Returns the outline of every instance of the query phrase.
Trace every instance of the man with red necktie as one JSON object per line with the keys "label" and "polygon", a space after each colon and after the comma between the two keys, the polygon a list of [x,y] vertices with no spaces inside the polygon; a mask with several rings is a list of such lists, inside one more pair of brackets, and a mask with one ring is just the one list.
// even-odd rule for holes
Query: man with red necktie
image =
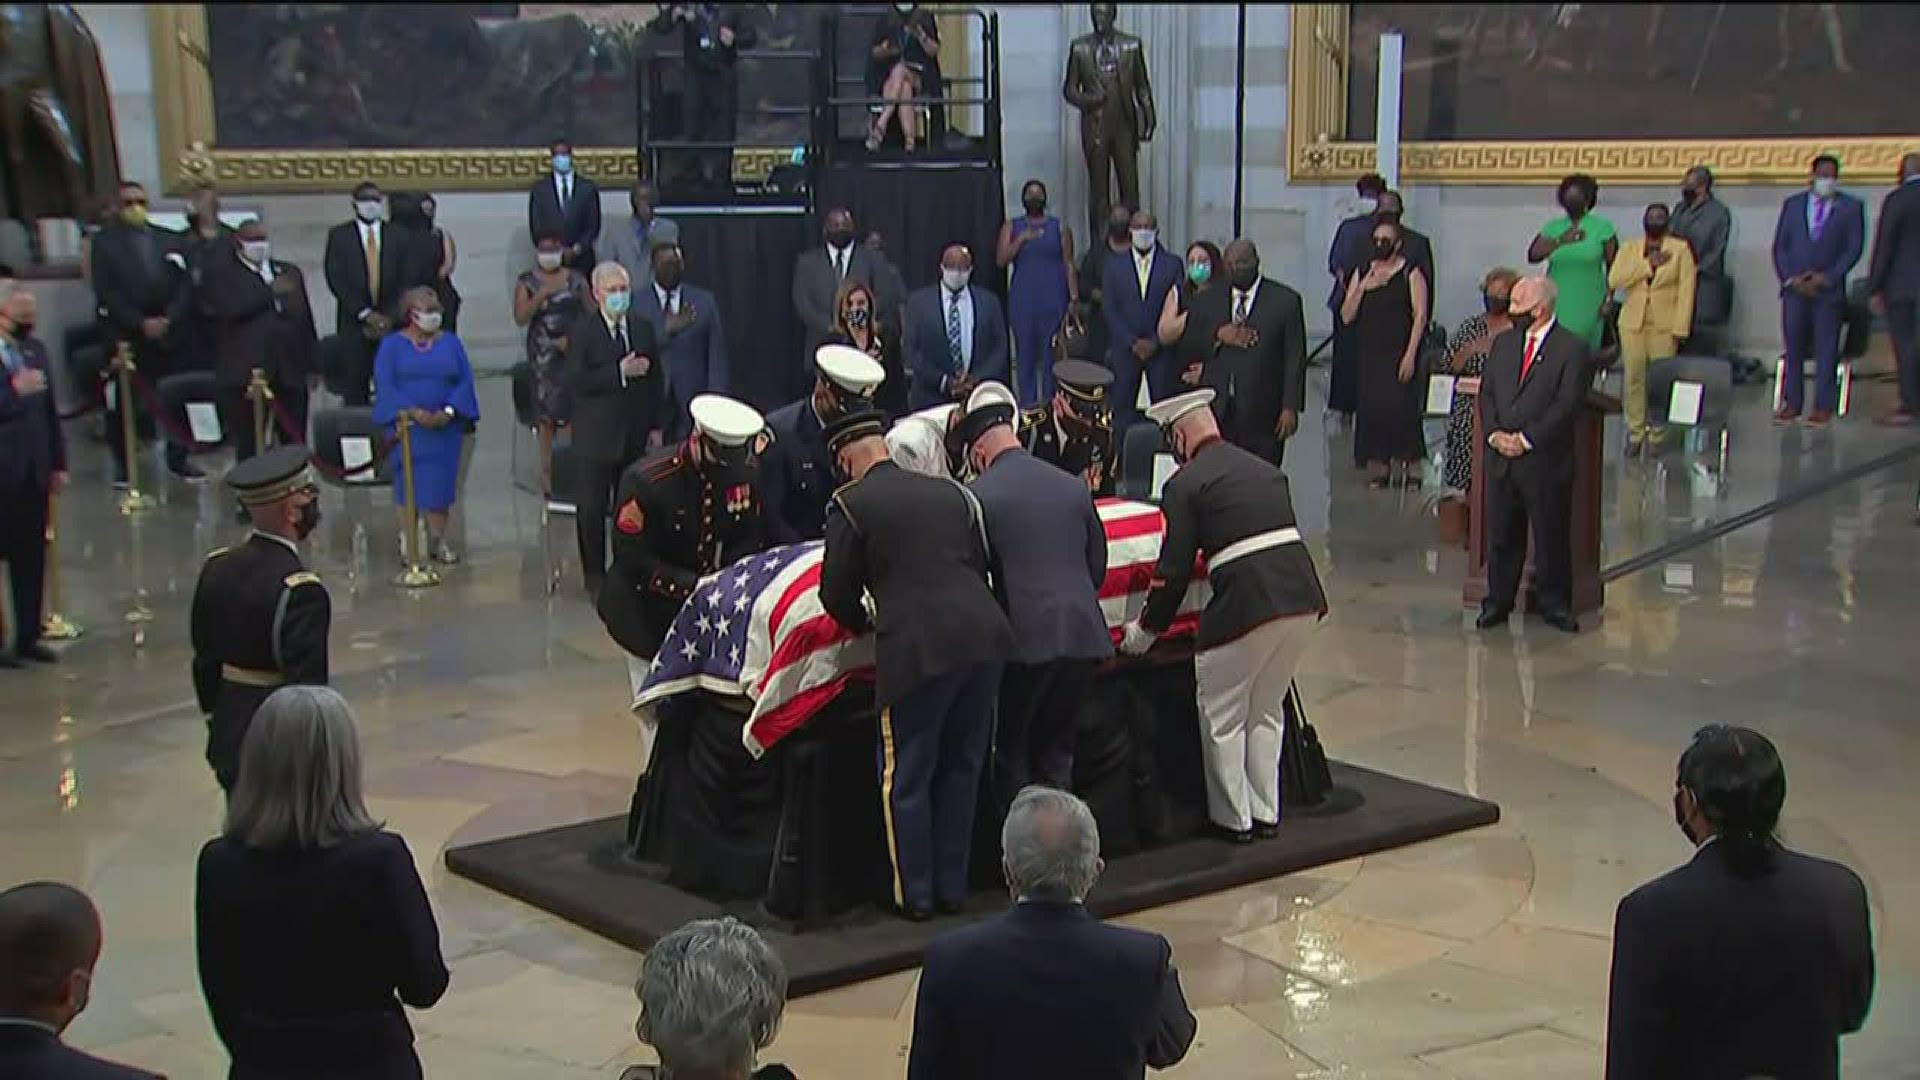
{"label": "man with red necktie", "polygon": [[1529,530],[1535,553],[1534,593],[1539,614],[1549,626],[1571,633],[1579,630],[1571,609],[1571,497],[1574,474],[1573,423],[1592,378],[1591,356],[1584,338],[1559,326],[1554,316],[1558,290],[1549,277],[1524,277],[1513,289],[1510,308],[1514,331],[1496,338],[1485,366],[1478,402],[1482,428],[1487,434],[1486,464],[1489,591],[1476,624],[1486,630],[1508,621],[1527,556]]}

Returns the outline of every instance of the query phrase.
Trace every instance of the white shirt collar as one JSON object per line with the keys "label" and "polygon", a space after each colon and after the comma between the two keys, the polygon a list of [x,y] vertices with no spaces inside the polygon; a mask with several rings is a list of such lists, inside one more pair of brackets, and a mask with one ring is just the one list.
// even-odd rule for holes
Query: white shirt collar
{"label": "white shirt collar", "polygon": [[1232,289],[1232,298],[1236,307],[1240,301],[1244,296],[1249,312],[1257,299],[1261,279],[1256,278],[1254,284],[1246,290]]}
{"label": "white shirt collar", "polygon": [[0,1016],[0,1026],[21,1027],[39,1029],[57,1038],[60,1030],[49,1023],[26,1017]]}
{"label": "white shirt collar", "polygon": [[851,254],[855,245],[850,243],[845,247],[839,249],[828,243],[827,249],[830,263],[838,268],[843,262],[850,267]]}
{"label": "white shirt collar", "polygon": [[618,317],[610,316],[601,308],[601,316],[607,327],[610,335],[624,328],[627,319],[624,314]]}
{"label": "white shirt collar", "polygon": [[671,302],[679,289],[668,290],[655,281],[653,287],[663,311],[671,311]]}
{"label": "white shirt collar", "polygon": [[570,180],[571,174],[563,174],[556,172],[554,176],[555,188],[557,196],[564,199],[569,190]]}
{"label": "white shirt collar", "polygon": [[355,219],[358,224],[363,238],[372,235],[377,235],[380,227],[382,223],[378,220],[371,222]]}
{"label": "white shirt collar", "polygon": [[282,545],[299,556],[299,549],[296,543],[284,537],[262,531],[254,528],[250,534],[254,537],[259,537]]}
{"label": "white shirt collar", "polygon": [[1527,334],[1528,338],[1534,342],[1536,348],[1557,323],[1557,317],[1549,316],[1545,322],[1529,328]]}

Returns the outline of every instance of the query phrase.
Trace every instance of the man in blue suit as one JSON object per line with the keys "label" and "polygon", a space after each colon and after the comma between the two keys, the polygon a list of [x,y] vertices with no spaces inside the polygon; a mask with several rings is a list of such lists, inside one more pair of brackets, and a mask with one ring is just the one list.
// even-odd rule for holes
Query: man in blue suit
{"label": "man in blue suit", "polygon": [[1789,197],[1784,203],[1773,240],[1773,261],[1781,288],[1785,362],[1782,374],[1781,403],[1774,420],[1784,424],[1800,418],[1804,401],[1804,364],[1810,351],[1816,363],[1814,405],[1806,421],[1817,428],[1830,421],[1838,406],[1837,372],[1846,301],[1846,276],[1862,256],[1865,241],[1864,206],[1858,198],[1838,192],[1839,162],[1833,155],[1823,154],[1813,158],[1810,190]]}
{"label": "man in blue suit", "polygon": [[1085,481],[1027,452],[1013,426],[1020,413],[1011,390],[998,382],[984,382],[971,394],[958,428],[976,478],[971,485],[985,519],[995,591],[1013,626],[1016,652],[1002,674],[994,755],[995,794],[1005,804],[1031,782],[1070,790],[1077,715],[1099,664],[1113,656],[1112,639],[1099,603],[1107,568],[1107,536]]}
{"label": "man in blue suit", "polygon": [[1137,403],[1139,383],[1144,374],[1151,401],[1179,393],[1179,371],[1173,351],[1160,345],[1157,324],[1168,292],[1178,284],[1183,270],[1182,262],[1158,243],[1156,217],[1145,209],[1134,212],[1130,222],[1131,250],[1126,254],[1112,253],[1104,263],[1103,283],[1104,313],[1109,328],[1107,365],[1115,376],[1112,391],[1116,433],[1122,438],[1127,428],[1142,419]]}
{"label": "man in blue suit", "polygon": [[632,311],[639,317],[652,324],[655,338],[661,345],[661,356],[672,413],[667,422],[665,437],[670,441],[685,437],[690,429],[689,404],[699,393],[729,393],[725,332],[720,322],[716,300],[709,290],[684,282],[684,256],[678,245],[661,243],[654,247],[650,256],[652,284],[636,293]]}
{"label": "man in blue suit", "polygon": [[852,408],[870,409],[886,374],[881,364],[857,348],[829,343],[815,350],[816,378],[810,395],[767,414],[767,423],[772,439],[761,457],[760,470],[764,516],[771,545],[790,544],[823,538],[828,501],[839,481],[835,457],[828,449],[824,427]]}
{"label": "man in blue suit", "polygon": [[1168,941],[1158,934],[1103,924],[1082,903],[1103,868],[1096,821],[1084,801],[1064,791],[1034,785],[1018,793],[1002,827],[1003,872],[1015,904],[1009,911],[937,938],[928,947],[918,993],[907,1080],[957,1080],[1073,1077],[1077,1080],[1140,1080],[1147,1067],[1164,1070],[1182,1060],[1198,1027],[1185,1000]]}
{"label": "man in blue suit", "polygon": [[31,335],[35,317],[35,297],[10,278],[0,279],[0,560],[6,561],[10,577],[16,655],[0,654],[0,668],[21,667],[19,657],[50,664],[57,656],[40,641],[49,500],[64,484],[67,476],[64,436],[58,422],[44,345]]}
{"label": "man in blue suit", "polygon": [[987,289],[969,284],[974,262],[967,246],[955,243],[944,248],[941,259],[941,284],[918,289],[909,297],[903,319],[903,337],[910,379],[909,408],[917,410],[946,402],[963,402],[981,381],[1007,381],[1009,372],[1009,336],[1000,301]]}

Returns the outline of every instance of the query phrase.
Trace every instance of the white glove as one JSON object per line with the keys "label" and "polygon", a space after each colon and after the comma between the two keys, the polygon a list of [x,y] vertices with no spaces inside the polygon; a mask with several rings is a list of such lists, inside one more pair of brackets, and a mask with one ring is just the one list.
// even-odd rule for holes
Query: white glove
{"label": "white glove", "polygon": [[1147,630],[1136,620],[1126,623],[1123,629],[1123,637],[1119,647],[1121,652],[1129,656],[1140,656],[1149,651],[1157,638],[1157,633]]}

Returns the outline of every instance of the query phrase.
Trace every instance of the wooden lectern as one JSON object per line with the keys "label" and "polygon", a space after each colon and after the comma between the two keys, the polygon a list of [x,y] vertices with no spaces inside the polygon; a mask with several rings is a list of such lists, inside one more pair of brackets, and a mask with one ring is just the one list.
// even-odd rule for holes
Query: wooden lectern
{"label": "wooden lectern", "polygon": [[[1577,616],[1600,610],[1604,604],[1604,584],[1600,575],[1603,448],[1604,418],[1621,410],[1618,399],[1591,389],[1575,420],[1573,440],[1576,455],[1571,506],[1572,613]],[[1477,609],[1488,594],[1488,549],[1485,468],[1486,455],[1491,452],[1477,406],[1473,411],[1473,454],[1470,498],[1469,567],[1463,590],[1464,605]],[[1530,538],[1528,557],[1516,597],[1515,612],[1535,610],[1532,598],[1533,552]],[[1464,392],[1478,392],[1477,379]]]}

